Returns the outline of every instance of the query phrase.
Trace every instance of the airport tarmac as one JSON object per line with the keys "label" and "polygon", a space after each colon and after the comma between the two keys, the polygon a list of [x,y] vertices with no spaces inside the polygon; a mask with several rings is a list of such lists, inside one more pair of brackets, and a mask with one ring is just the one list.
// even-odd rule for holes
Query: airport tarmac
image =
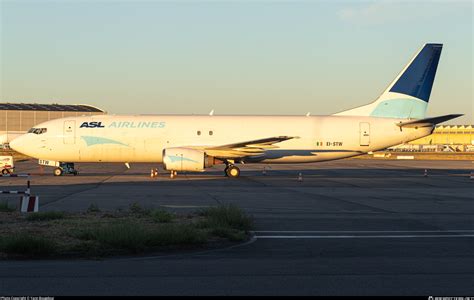
{"label": "airport tarmac", "polygon": [[[31,176],[32,192],[40,196],[40,210],[84,211],[93,202],[102,210],[126,209],[136,201],[145,207],[162,207],[179,212],[195,211],[200,208],[225,203],[235,203],[254,216],[256,224],[255,237],[248,243],[231,248],[188,254],[106,259],[102,261],[0,261],[0,295],[151,295],[162,294],[185,295],[431,295],[474,295],[474,179],[469,178],[474,165],[471,161],[393,161],[353,159],[311,164],[266,166],[266,176],[262,173],[263,165],[244,165],[240,179],[225,178],[220,167],[204,173],[179,174],[175,180],[163,173],[157,178],[149,178],[151,164],[133,164],[129,170],[122,164],[78,164],[79,176],[53,177],[51,168],[45,168],[43,174]],[[0,178],[2,189],[24,189],[25,178]],[[34,161],[17,162],[17,172],[41,173]],[[303,180],[297,180],[300,172]]]}

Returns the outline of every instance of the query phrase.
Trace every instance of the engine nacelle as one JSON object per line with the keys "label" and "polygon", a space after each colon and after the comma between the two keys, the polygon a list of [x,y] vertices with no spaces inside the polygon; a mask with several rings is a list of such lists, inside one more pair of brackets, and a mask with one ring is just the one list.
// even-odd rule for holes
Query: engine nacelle
{"label": "engine nacelle", "polygon": [[163,164],[165,170],[182,171],[195,171],[202,172],[205,168],[210,167],[214,164],[214,158],[210,156],[206,155],[204,151],[194,149],[177,147],[178,148],[167,148],[163,150]]}

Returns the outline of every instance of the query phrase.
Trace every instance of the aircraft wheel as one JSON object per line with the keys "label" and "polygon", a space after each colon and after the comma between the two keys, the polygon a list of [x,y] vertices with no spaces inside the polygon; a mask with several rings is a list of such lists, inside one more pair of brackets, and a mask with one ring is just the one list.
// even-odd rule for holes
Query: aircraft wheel
{"label": "aircraft wheel", "polygon": [[7,169],[3,169],[2,172],[3,176],[4,175],[10,174],[10,171]]}
{"label": "aircraft wheel", "polygon": [[238,167],[231,165],[233,166],[229,166],[227,172],[226,172],[229,177],[232,178],[238,178],[240,175],[240,169]]}
{"label": "aircraft wheel", "polygon": [[54,171],[54,176],[61,176],[63,174],[63,170],[60,168],[56,168]]}

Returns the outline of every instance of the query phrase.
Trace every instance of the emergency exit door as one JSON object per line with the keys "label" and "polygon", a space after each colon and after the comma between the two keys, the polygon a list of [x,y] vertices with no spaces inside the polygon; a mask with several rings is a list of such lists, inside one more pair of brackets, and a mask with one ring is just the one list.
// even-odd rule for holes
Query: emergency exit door
{"label": "emergency exit door", "polygon": [[359,130],[360,136],[360,146],[369,146],[370,144],[370,123],[362,122],[360,124],[360,132]]}
{"label": "emergency exit door", "polygon": [[64,144],[75,144],[75,121],[64,121],[63,134],[63,138]]}

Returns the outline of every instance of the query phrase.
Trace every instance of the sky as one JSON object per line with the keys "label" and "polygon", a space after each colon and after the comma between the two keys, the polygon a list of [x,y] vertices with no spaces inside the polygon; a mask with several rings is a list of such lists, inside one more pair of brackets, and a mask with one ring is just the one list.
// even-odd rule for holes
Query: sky
{"label": "sky", "polygon": [[252,114],[303,115],[310,111],[312,115],[331,114],[369,103],[376,99],[423,44],[429,42],[444,44],[427,115],[432,116],[463,112],[464,117],[451,121],[452,124],[474,124],[473,71],[473,24],[474,6],[472,1],[215,1],[92,1],[86,0],[28,1],[0,0],[0,102],[91,104],[115,114],[206,114],[213,110],[217,114]]}

